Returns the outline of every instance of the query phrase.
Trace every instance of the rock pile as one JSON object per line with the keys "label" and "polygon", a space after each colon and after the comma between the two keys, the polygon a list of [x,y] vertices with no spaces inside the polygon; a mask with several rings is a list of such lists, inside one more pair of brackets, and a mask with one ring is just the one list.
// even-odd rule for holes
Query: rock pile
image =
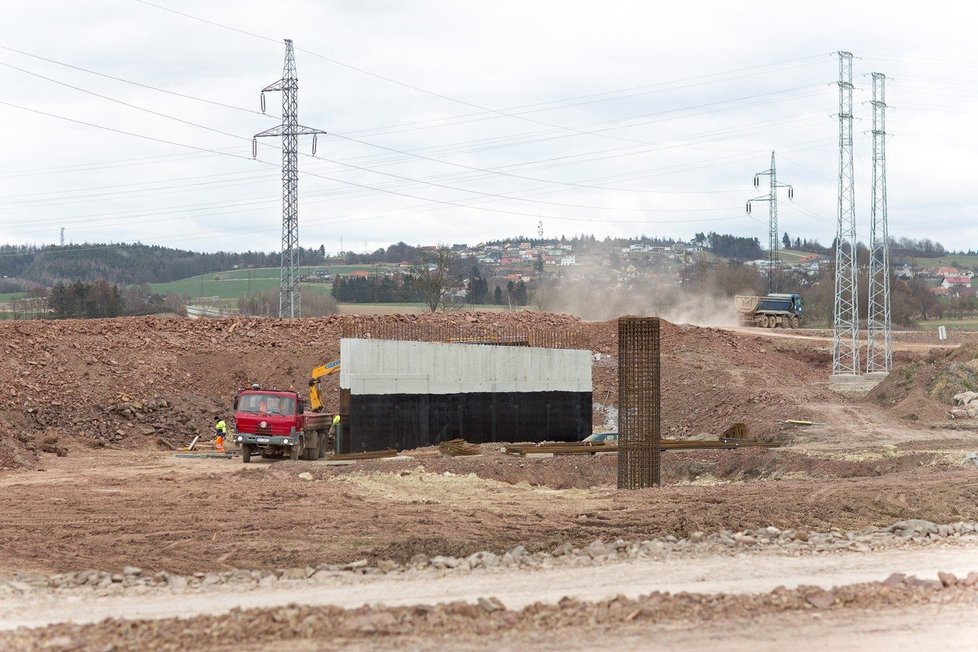
{"label": "rock pile", "polygon": [[313,607],[292,605],[265,609],[235,609],[221,615],[134,621],[113,618],[87,625],[60,624],[38,629],[21,629],[0,634],[0,648],[15,650],[54,649],[137,649],[180,650],[218,647],[284,645],[286,641],[341,641],[345,647],[358,640],[374,649],[381,640],[385,647],[428,649],[445,646],[447,639],[455,643],[494,640],[520,632],[553,640],[564,629],[623,627],[633,623],[645,627],[663,623],[689,627],[691,622],[753,622],[763,615],[822,612],[849,609],[874,610],[956,604],[973,605],[978,595],[978,572],[963,579],[941,572],[936,580],[893,574],[884,581],[841,586],[827,589],[808,585],[789,590],[781,586],[767,593],[745,594],[650,593],[633,599],[622,595],[593,603],[566,597],[554,604],[535,603],[520,610],[510,610],[495,597],[483,597],[472,603],[460,601],[399,607],[363,607],[352,609],[328,606]]}
{"label": "rock pile", "polygon": [[954,403],[957,408],[950,410],[949,415],[953,418],[973,418],[978,417],[978,392],[968,391],[954,395],[953,398]]}
{"label": "rock pile", "polygon": [[[549,551],[530,552],[520,544],[502,554],[482,550],[465,557],[416,555],[404,564],[385,559],[372,562],[363,559],[347,563],[288,568],[197,573],[187,576],[163,572],[147,575],[139,567],[125,566],[119,571],[89,570],[46,576],[20,575],[0,581],[0,597],[41,590],[91,590],[100,595],[112,595],[132,588],[180,590],[218,585],[265,586],[291,581],[324,581],[350,574],[375,575],[395,573],[410,576],[428,572],[451,573],[486,572],[510,568],[539,569],[589,566],[640,559],[662,560],[675,559],[692,559],[725,554],[779,554],[792,556],[815,555],[841,551],[864,552],[889,548],[926,545],[974,545],[978,540],[978,522],[938,524],[918,518],[896,522],[892,526],[854,531],[810,532],[806,530],[782,530],[773,526],[736,532],[725,530],[713,533],[694,532],[684,539],[669,535],[649,540],[596,540],[583,548],[564,543]],[[964,579],[968,587],[978,582],[977,571]]]}

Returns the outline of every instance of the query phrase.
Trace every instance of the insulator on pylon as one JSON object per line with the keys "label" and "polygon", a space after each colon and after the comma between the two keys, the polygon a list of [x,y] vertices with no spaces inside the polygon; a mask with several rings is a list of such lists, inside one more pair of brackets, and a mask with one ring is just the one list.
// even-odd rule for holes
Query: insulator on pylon
{"label": "insulator on pylon", "polygon": [[788,195],[789,199],[793,199],[793,187],[789,187],[788,191]]}
{"label": "insulator on pylon", "polygon": [[253,137],[253,145],[252,150],[253,158],[257,158],[257,139]]}
{"label": "insulator on pylon", "polygon": [[755,188],[759,187],[759,178],[756,174],[754,178],[754,184]]}
{"label": "insulator on pylon", "polygon": [[746,212],[747,214],[751,214],[751,206],[750,202],[747,202],[746,207]]}
{"label": "insulator on pylon", "polygon": [[318,134],[313,134],[312,145],[312,155],[315,156],[317,151],[317,143],[318,137],[317,139]]}
{"label": "insulator on pylon", "polygon": [[266,103],[265,94],[263,90],[260,96],[260,104],[262,113],[266,113]]}

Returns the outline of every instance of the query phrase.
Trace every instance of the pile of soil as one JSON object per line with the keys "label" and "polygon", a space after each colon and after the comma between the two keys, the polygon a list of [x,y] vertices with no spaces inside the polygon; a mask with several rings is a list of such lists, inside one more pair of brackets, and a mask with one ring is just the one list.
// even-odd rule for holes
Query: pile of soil
{"label": "pile of soil", "polygon": [[978,343],[968,342],[955,349],[932,349],[926,356],[917,358],[896,367],[889,376],[871,391],[867,399],[887,409],[892,413],[905,419],[937,421],[946,418],[953,403],[953,396],[966,391],[975,391],[978,386]]}
{"label": "pile of soil", "polygon": [[[505,330],[524,328],[537,331],[574,332],[576,341],[594,352],[593,379],[596,429],[603,429],[604,407],[617,405],[617,322],[584,322],[572,316],[529,312],[498,313],[454,312],[431,315],[345,316],[296,320],[237,318],[191,320],[153,317],[88,320],[4,322],[0,326],[0,346],[6,363],[0,369],[0,427],[5,436],[26,436],[22,454],[4,453],[0,466],[24,466],[36,451],[65,452],[78,445],[115,448],[152,447],[170,448],[185,444],[196,435],[210,435],[214,415],[228,416],[233,393],[255,381],[266,387],[304,387],[310,369],[339,355],[339,340],[345,325],[368,330],[397,322],[413,322],[422,326],[468,325]],[[827,370],[791,350],[780,350],[763,338],[715,329],[662,323],[663,435],[681,437],[721,433],[733,422],[745,422],[754,436],[776,435],[782,420],[811,418],[804,405],[820,398],[839,400],[826,389],[812,389],[813,383],[823,381]],[[325,388],[326,410],[338,409],[337,378],[332,377]]]}

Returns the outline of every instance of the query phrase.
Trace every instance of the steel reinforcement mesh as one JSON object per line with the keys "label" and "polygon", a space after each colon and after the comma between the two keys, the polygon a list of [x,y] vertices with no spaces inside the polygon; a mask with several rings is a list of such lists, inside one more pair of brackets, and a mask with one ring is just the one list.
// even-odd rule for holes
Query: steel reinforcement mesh
{"label": "steel reinforcement mesh", "polygon": [[456,343],[508,346],[520,346],[559,349],[583,349],[585,340],[583,332],[580,328],[551,328],[457,323],[451,324],[418,322],[402,322],[344,323],[341,328],[342,337],[347,338]]}
{"label": "steel reinforcement mesh", "polygon": [[638,489],[660,484],[661,395],[660,390],[660,320],[653,317],[622,317],[618,322],[619,413],[618,466],[618,489]]}

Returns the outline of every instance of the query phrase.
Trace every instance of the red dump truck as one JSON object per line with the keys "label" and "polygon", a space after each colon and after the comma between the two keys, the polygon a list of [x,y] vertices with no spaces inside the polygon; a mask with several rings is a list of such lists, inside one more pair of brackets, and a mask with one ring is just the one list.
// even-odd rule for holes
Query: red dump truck
{"label": "red dump truck", "polygon": [[265,390],[255,383],[251,388],[239,391],[234,398],[233,405],[235,420],[234,442],[240,445],[243,463],[248,463],[252,455],[258,453],[263,457],[288,457],[294,460],[302,459],[309,460],[321,459],[335,445],[330,433],[332,416],[323,412],[322,391],[319,383],[326,377],[340,371],[340,361],[336,360],[316,367],[311,372],[309,383],[309,411],[297,391]]}
{"label": "red dump truck", "polygon": [[288,457],[294,460],[302,459],[313,460],[322,458],[330,449],[329,434],[332,418],[327,413],[306,411],[303,399],[294,391],[267,390],[254,386],[249,389],[239,391],[234,400],[235,431],[233,436],[234,442],[240,445],[242,461],[248,464],[252,455],[257,453],[264,457]]}

